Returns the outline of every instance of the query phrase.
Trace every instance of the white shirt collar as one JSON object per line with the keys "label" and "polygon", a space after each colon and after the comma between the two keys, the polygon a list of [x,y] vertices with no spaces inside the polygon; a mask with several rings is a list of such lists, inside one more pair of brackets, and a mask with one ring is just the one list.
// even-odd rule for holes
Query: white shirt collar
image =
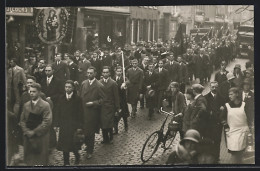
{"label": "white shirt collar", "polygon": [[89,80],[90,85],[92,85],[93,81],[94,83],[95,77],[93,80]]}
{"label": "white shirt collar", "polygon": [[39,98],[36,99],[38,100],[32,100],[32,102],[35,106],[39,100]]}
{"label": "white shirt collar", "polygon": [[196,100],[201,94],[197,94],[199,95],[196,95],[194,99]]}
{"label": "white shirt collar", "polygon": [[71,94],[67,94],[66,92],[66,96],[68,100],[69,99],[72,97],[73,93],[73,91]]}
{"label": "white shirt collar", "polygon": [[53,77],[53,74],[51,77],[47,77],[47,80],[51,81]]}
{"label": "white shirt collar", "polygon": [[103,78],[104,82],[106,82],[107,83],[109,78],[105,79],[106,78]]}

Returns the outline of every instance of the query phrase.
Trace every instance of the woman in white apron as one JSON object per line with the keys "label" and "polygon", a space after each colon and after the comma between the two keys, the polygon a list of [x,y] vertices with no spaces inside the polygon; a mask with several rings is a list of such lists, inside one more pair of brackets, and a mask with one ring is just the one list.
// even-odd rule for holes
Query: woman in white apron
{"label": "woman in white apron", "polygon": [[232,164],[242,164],[242,161],[243,153],[247,145],[247,136],[249,132],[247,117],[245,110],[245,103],[241,101],[240,93],[238,88],[231,88],[229,91],[229,96],[230,102],[225,104],[223,111],[222,109],[222,114],[225,118],[223,122],[225,130],[226,142],[229,153],[231,153],[232,157]]}

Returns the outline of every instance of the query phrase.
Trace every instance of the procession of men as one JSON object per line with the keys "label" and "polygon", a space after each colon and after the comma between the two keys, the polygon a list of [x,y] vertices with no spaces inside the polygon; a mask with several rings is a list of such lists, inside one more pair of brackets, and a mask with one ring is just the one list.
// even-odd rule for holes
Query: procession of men
{"label": "procession of men", "polygon": [[[190,128],[198,131],[200,136],[212,143],[209,147],[210,154],[214,159],[212,163],[219,163],[221,134],[224,119],[221,114],[222,107],[229,101],[229,90],[233,87],[239,88],[244,102],[254,108],[254,82],[254,72],[253,61],[246,62],[246,71],[241,71],[241,65],[237,64],[233,71],[227,71],[225,67],[237,57],[237,51],[235,47],[235,41],[231,35],[223,38],[213,38],[197,42],[192,38],[184,39],[184,42],[179,42],[174,39],[164,42],[141,42],[128,44],[123,47],[110,47],[103,45],[93,51],[82,51],[76,50],[74,54],[66,53],[56,53],[54,63],[47,63],[43,55],[39,58],[32,52],[24,68],[18,65],[18,59],[14,58],[8,61],[9,65],[7,73],[7,109],[9,117],[15,118],[11,129],[15,130],[15,143],[10,139],[8,143],[8,162],[11,163],[12,156],[18,152],[17,144],[24,146],[24,163],[31,166],[36,165],[48,166],[48,156],[54,147],[63,152],[64,166],[71,165],[68,153],[73,152],[76,159],[74,164],[78,165],[81,160],[78,152],[82,144],[86,144],[86,159],[91,159],[95,152],[95,135],[102,132],[102,144],[114,146],[120,145],[113,141],[113,137],[118,134],[118,124],[121,118],[124,123],[124,132],[129,131],[129,119],[135,120],[140,115],[146,115],[148,120],[152,120],[162,107],[171,112],[177,111],[177,107],[183,106],[180,113],[184,114],[190,101],[184,97],[175,93],[186,94],[187,89],[193,87],[195,100],[200,97],[197,106],[203,106],[199,111],[195,111],[195,116],[200,117],[195,124],[204,127],[200,129],[196,126]],[[254,109],[251,109],[250,115],[249,127],[253,129]],[[199,97],[207,85],[211,86],[209,94]],[[142,108],[148,108],[147,114],[142,112]],[[211,78],[213,71],[218,71],[213,78]],[[171,85],[178,89],[173,91]],[[181,139],[185,136],[183,131]],[[180,97],[185,98],[180,102]]]}

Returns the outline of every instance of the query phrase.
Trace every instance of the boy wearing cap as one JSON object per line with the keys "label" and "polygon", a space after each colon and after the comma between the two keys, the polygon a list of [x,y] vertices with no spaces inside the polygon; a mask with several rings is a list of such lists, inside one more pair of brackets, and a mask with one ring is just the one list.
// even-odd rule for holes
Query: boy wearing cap
{"label": "boy wearing cap", "polygon": [[227,75],[228,71],[226,69],[226,62],[224,61],[222,61],[220,66],[220,70],[215,74],[215,81],[219,82],[217,83],[220,84],[225,81],[227,80]]}
{"label": "boy wearing cap", "polygon": [[197,131],[193,129],[189,129],[185,134],[184,138],[180,141],[178,145],[176,145],[176,149],[171,153],[166,163],[166,164],[170,165],[171,164],[196,164],[197,162],[197,147],[200,140],[200,133]]}

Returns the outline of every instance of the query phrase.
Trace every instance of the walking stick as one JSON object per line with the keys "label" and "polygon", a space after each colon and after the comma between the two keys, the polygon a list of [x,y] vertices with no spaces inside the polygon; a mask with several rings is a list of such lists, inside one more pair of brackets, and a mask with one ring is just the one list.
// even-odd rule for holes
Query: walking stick
{"label": "walking stick", "polygon": [[125,72],[124,59],[123,51],[121,51],[122,53],[122,62],[123,72],[123,76],[124,84],[126,80],[125,79]]}

